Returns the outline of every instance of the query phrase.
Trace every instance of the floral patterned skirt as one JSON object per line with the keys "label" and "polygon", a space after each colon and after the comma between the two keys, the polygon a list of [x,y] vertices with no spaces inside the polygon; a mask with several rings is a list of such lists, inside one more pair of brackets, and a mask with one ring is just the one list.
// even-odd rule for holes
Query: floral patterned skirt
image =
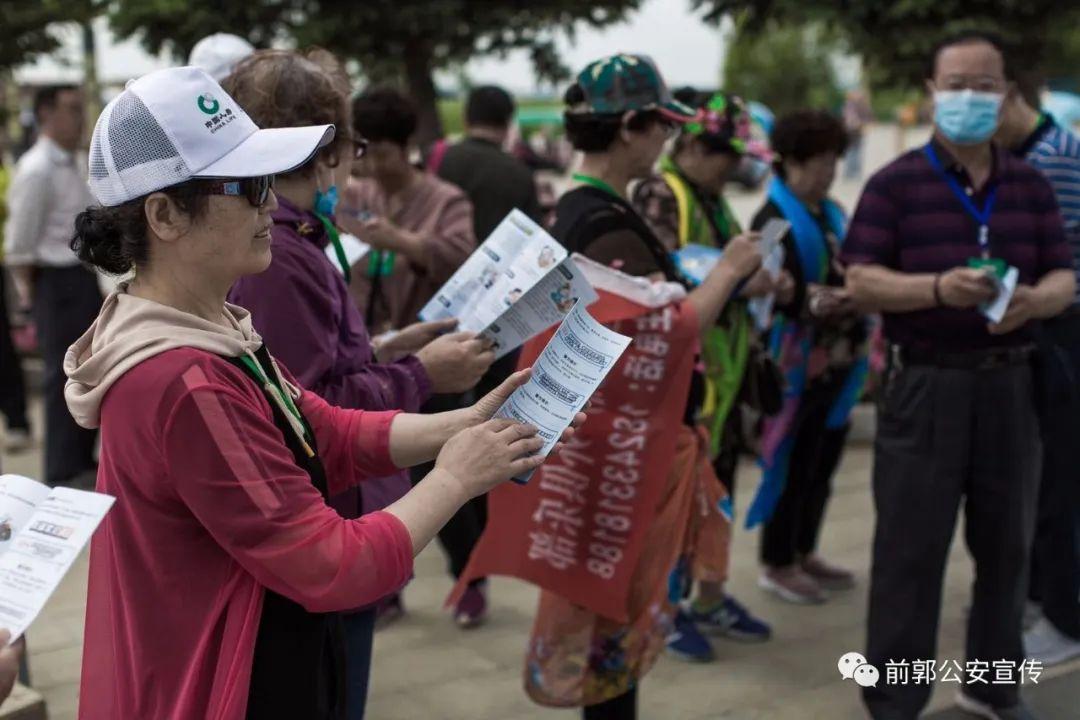
{"label": "floral patterned skirt", "polygon": [[579,706],[597,704],[627,692],[651,669],[671,630],[676,605],[683,589],[681,568],[690,568],[694,579],[720,581],[726,576],[730,527],[719,507],[727,493],[717,478],[707,456],[708,440],[703,430],[682,427],[672,467],[666,478],[659,479],[666,484],[631,582],[628,625],[602,617],[551,592],[542,591],[526,658],[524,686],[531,699],[544,706]]}

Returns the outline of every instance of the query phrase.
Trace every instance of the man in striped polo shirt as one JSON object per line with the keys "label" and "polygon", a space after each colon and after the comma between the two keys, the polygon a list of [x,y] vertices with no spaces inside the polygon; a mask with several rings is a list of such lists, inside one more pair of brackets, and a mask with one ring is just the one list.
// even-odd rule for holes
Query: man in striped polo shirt
{"label": "man in striped polo shirt", "polygon": [[[964,501],[966,543],[977,567],[966,644],[969,668],[998,668],[1003,659],[1017,672],[1024,658],[1021,627],[1040,473],[1040,446],[1031,363],[1034,352],[1033,321],[1058,315],[1076,295],[1072,262],[1053,190],[1037,170],[991,144],[1007,83],[1002,48],[993,36],[965,33],[942,42],[934,52],[926,86],[934,97],[935,127],[931,142],[898,158],[868,180],[843,247],[848,289],[861,310],[882,312],[891,357],[878,415],[873,482],[876,523],[869,605],[867,658],[884,676],[890,663],[934,660],[944,569],[960,505]],[[987,718],[1033,718],[1019,698],[1019,671],[1013,684],[994,684],[969,677],[956,701],[962,708]],[[930,684],[883,682],[864,690],[864,702],[875,720],[915,718],[930,697]],[[1020,282],[1000,322],[990,322],[978,308],[998,295],[990,274],[1000,277],[1014,267]]]}
{"label": "man in striped polo shirt", "polygon": [[[1030,597],[1041,604],[1042,617],[1024,634],[1026,655],[1050,666],[1080,656],[1080,555],[1075,538],[1080,537],[1077,518],[1080,511],[1080,443],[1076,442],[1080,431],[1080,302],[1078,296],[1070,307],[1059,316],[1044,323],[1042,388],[1044,396],[1042,411],[1043,471],[1032,563]],[[1062,215],[1076,270],[1080,275],[1080,140],[1046,114],[1038,112],[1015,89],[1006,95],[996,140],[1040,170],[1053,187]]]}

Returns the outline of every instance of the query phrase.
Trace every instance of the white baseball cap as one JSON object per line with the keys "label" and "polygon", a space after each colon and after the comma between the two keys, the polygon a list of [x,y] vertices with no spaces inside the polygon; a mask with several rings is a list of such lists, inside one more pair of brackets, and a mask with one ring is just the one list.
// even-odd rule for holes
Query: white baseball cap
{"label": "white baseball cap", "polygon": [[230,74],[239,62],[255,52],[255,47],[246,40],[236,35],[227,33],[216,33],[203,38],[196,43],[189,56],[188,64],[203,69],[217,81],[221,82]]}
{"label": "white baseball cap", "polygon": [[101,205],[114,206],[179,183],[198,178],[244,178],[286,173],[301,166],[319,149],[332,141],[335,131],[334,125],[259,129],[234,100],[208,74],[194,66],[157,70],[129,83],[124,91],[106,105],[96,124],[89,148],[89,186]]}

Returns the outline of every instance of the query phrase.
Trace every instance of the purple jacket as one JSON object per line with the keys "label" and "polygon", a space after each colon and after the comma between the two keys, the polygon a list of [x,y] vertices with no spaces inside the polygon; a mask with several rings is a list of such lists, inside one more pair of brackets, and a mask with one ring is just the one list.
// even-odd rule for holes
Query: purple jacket
{"label": "purple jacket", "polygon": [[[329,241],[324,227],[312,213],[300,210],[278,195],[279,208],[273,215],[271,266],[263,273],[242,278],[231,290],[228,300],[251,311],[255,328],[272,352],[297,378],[302,385],[336,406],[369,410],[400,409],[415,413],[431,394],[430,378],[415,355],[382,365],[375,360],[369,333],[340,272],[323,252]],[[370,512],[394,501],[410,488],[407,472],[392,477],[363,483],[363,512]],[[361,512],[358,489],[333,498],[331,504],[345,518],[357,517]]]}

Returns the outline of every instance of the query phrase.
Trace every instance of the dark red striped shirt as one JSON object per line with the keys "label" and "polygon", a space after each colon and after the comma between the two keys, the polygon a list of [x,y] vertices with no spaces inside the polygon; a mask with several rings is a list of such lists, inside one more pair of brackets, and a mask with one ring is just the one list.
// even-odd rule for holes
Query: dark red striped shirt
{"label": "dark red striped shirt", "polygon": [[[904,154],[871,177],[863,191],[844,244],[843,259],[846,264],[877,264],[906,273],[937,273],[966,264],[969,258],[979,256],[978,225],[919,148]],[[983,207],[988,189],[997,184],[996,200],[989,223],[990,253],[1019,269],[1019,283],[1033,285],[1049,271],[1073,267],[1062,219],[1051,187],[1042,175],[1023,161],[995,148],[992,175],[981,191],[972,195],[975,207]],[[994,336],[987,331],[987,320],[975,309],[936,308],[911,313],[884,313],[884,333],[891,342],[928,349],[954,352],[1030,342],[1030,328],[1026,326],[1008,335]],[[971,182],[966,173],[941,145],[934,145],[945,167],[971,195]]]}

